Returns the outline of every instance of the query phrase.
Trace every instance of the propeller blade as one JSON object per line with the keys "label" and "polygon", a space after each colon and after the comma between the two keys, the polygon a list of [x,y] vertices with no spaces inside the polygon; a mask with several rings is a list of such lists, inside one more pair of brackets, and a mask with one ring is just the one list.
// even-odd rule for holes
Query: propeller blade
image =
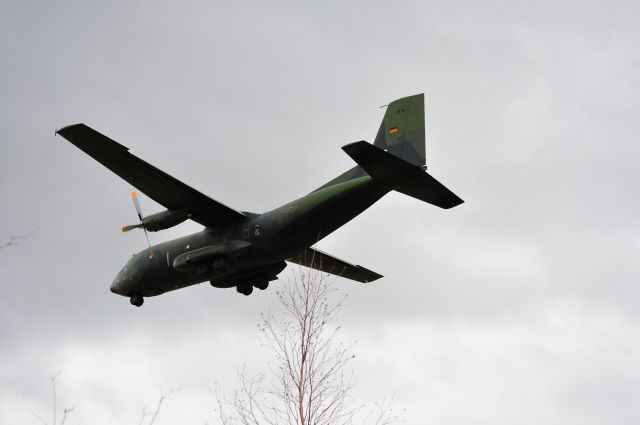
{"label": "propeller blade", "polygon": [[[145,237],[147,241],[149,248],[151,247],[148,235],[147,230],[144,225],[142,212],[138,198],[136,192],[132,192],[131,194],[137,213],[140,220],[140,224],[133,226],[126,226],[133,228],[142,228],[145,234]],[[154,252],[150,249],[149,256],[150,259],[154,256]]]}
{"label": "propeller blade", "polygon": [[139,218],[142,223],[143,219],[141,208],[136,192],[132,192],[131,194],[137,213]]}
{"label": "propeller blade", "polygon": [[147,231],[145,227],[141,225],[145,234],[146,239],[148,244],[148,246],[150,250],[149,254],[149,258],[151,258],[154,256],[154,252],[151,249],[151,247]]}
{"label": "propeller blade", "polygon": [[137,213],[140,220],[140,224],[126,226],[122,227],[122,232],[126,232],[138,228],[142,228],[145,234],[145,236],[149,249],[149,258],[153,258],[154,254],[153,250],[152,252],[147,230],[144,225],[142,212],[138,198],[135,191],[130,193]]}
{"label": "propeller blade", "polygon": [[143,227],[142,224],[138,224],[134,225],[124,226],[122,228],[122,233],[127,232],[134,229]]}

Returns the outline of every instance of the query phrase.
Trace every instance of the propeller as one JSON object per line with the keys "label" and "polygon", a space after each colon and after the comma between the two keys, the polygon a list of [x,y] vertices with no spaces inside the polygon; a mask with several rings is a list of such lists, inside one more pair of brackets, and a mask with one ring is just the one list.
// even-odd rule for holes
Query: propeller
{"label": "propeller", "polygon": [[[149,247],[149,250],[151,248],[146,227],[144,225],[142,212],[138,198],[136,192],[131,192],[131,196],[140,222],[139,224],[125,226],[121,228],[123,233],[138,228],[142,228],[145,234],[146,239]],[[150,255],[151,258],[154,252],[150,250]]]}

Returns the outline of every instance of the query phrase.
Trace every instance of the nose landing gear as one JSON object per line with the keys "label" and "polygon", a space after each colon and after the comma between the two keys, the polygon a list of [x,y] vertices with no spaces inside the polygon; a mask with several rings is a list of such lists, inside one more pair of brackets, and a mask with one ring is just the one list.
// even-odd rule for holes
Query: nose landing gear
{"label": "nose landing gear", "polygon": [[138,295],[133,295],[135,296],[131,296],[130,301],[131,304],[137,307],[138,307],[142,306],[144,302],[144,298],[142,296]]}

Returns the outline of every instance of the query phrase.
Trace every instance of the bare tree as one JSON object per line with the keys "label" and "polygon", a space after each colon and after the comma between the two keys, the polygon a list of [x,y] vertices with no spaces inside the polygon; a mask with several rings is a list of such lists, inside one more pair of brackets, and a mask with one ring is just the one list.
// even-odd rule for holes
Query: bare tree
{"label": "bare tree", "polygon": [[[72,412],[73,408],[64,408],[62,417],[59,423],[57,421],[57,408],[58,406],[57,397],[56,380],[61,372],[57,371],[51,378],[52,394],[52,425],[64,425],[70,413]],[[37,419],[45,425],[49,425],[50,424],[32,410],[30,411],[34,416]]]}
{"label": "bare tree", "polygon": [[[177,390],[171,388],[166,392],[160,387],[160,395],[155,410],[149,411],[144,408],[138,425],[153,425],[158,417],[164,402],[172,396]],[[74,409],[72,408],[64,408],[62,417],[59,423],[57,420],[57,414],[58,406],[56,380],[62,371],[58,371],[51,377],[52,395],[52,425],[64,425],[70,414]],[[49,423],[34,411],[30,409],[32,415],[44,425],[49,425]],[[148,418],[147,422],[144,421]]]}
{"label": "bare tree", "polygon": [[276,379],[269,385],[264,383],[264,374],[248,377],[243,366],[238,372],[240,385],[231,398],[224,398],[217,386],[214,393],[217,404],[218,420],[224,425],[284,425],[348,425],[358,419],[364,424],[387,425],[401,421],[401,415],[392,411],[393,397],[386,399],[369,410],[356,406],[351,393],[353,387],[351,375],[345,368],[354,357],[350,352],[352,347],[339,342],[338,335],[340,328],[335,322],[345,296],[339,297],[332,285],[334,281],[327,274],[319,271],[300,268],[299,273],[277,294],[284,311],[283,318],[279,319],[272,314],[262,314],[259,326],[264,345],[273,355],[275,362],[270,367]]}

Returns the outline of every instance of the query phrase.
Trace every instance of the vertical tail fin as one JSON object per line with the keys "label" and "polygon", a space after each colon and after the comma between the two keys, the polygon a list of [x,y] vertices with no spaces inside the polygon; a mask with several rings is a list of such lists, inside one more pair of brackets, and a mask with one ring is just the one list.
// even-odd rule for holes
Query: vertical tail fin
{"label": "vertical tail fin", "polygon": [[[424,104],[424,93],[395,100],[388,105],[385,114],[373,145],[417,166],[425,165],[425,127]],[[315,191],[363,176],[367,173],[358,165],[315,190]]]}
{"label": "vertical tail fin", "polygon": [[388,105],[377,135],[373,145],[417,166],[425,165],[425,125],[424,94],[416,95],[396,100]]}
{"label": "vertical tail fin", "polygon": [[368,175],[385,187],[445,209],[459,205],[465,202],[425,171],[425,134],[424,93],[392,101],[388,106],[373,145],[363,141],[344,145],[343,150],[359,164],[316,190],[321,189]]}

